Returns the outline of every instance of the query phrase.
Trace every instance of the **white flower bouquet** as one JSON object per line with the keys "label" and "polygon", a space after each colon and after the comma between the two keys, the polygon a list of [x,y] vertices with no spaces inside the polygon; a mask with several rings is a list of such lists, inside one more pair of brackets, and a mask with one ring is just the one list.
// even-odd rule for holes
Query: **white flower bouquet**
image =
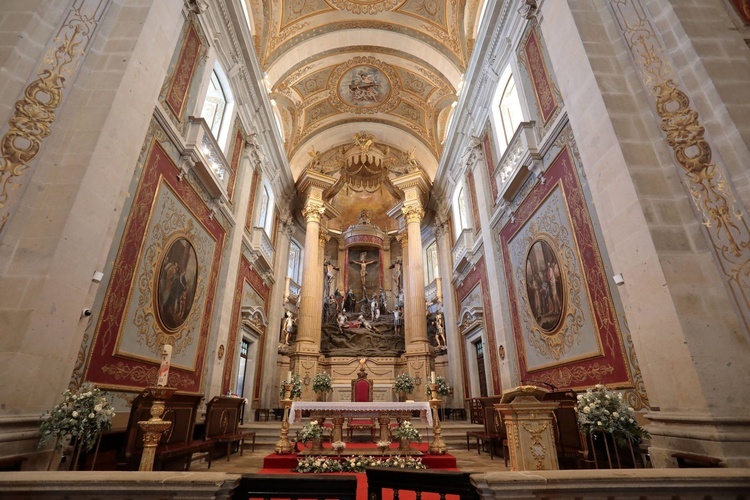
{"label": "white flower bouquet", "polygon": [[340,454],[346,449],[346,443],[342,441],[334,441],[331,445],[332,450],[337,453]]}
{"label": "white flower bouquet", "polygon": [[411,394],[414,390],[415,385],[413,380],[411,376],[407,373],[402,373],[396,377],[395,382],[395,390],[399,392],[403,392],[405,394]]}
{"label": "white flower bouquet", "polygon": [[[293,374],[291,381],[292,387],[289,398],[293,400],[302,397],[302,383],[300,378],[298,374]],[[285,393],[285,383],[280,384],[280,397],[284,399]]]}
{"label": "white flower bouquet", "polygon": [[40,446],[51,439],[57,439],[56,448],[61,449],[68,437],[76,440],[77,444],[87,451],[93,447],[99,434],[111,428],[111,421],[115,413],[102,392],[91,383],[85,382],[75,393],[67,389],[63,394],[64,400],[43,415],[40,427]]}
{"label": "white flower bouquet", "polygon": [[319,424],[317,420],[312,420],[310,423],[305,425],[300,433],[300,442],[307,443],[315,439],[322,439],[323,433],[323,427]]}
{"label": "white flower bouquet", "polygon": [[[449,395],[451,389],[446,380],[444,376],[437,376],[435,382],[438,386],[437,391],[437,395],[445,397]],[[430,387],[430,384],[427,384],[426,389],[426,396],[431,397],[432,395]]]}
{"label": "white flower bouquet", "polygon": [[328,373],[322,372],[316,374],[313,380],[313,390],[316,394],[319,393],[325,393],[333,391],[331,378]]}
{"label": "white flower bouquet", "polygon": [[589,388],[584,394],[579,394],[576,408],[578,423],[580,428],[584,434],[589,435],[595,431],[601,431],[609,433],[619,442],[624,442],[625,440],[638,441],[644,438],[650,438],[650,434],[636,423],[634,416],[634,411],[623,399],[623,394],[607,389],[601,384],[597,384],[593,389]]}
{"label": "white flower bouquet", "polygon": [[409,420],[404,420],[393,432],[393,436],[399,439],[406,439],[410,441],[416,441],[420,443],[423,441],[420,434],[416,427],[415,428]]}
{"label": "white flower bouquet", "polygon": [[295,472],[308,473],[354,472],[364,472],[366,467],[380,467],[410,469],[427,469],[427,466],[422,463],[421,458],[403,457],[391,457],[387,459],[378,459],[371,457],[364,456],[358,457],[351,457],[342,461],[332,458],[308,456],[298,460],[298,465],[294,470]]}

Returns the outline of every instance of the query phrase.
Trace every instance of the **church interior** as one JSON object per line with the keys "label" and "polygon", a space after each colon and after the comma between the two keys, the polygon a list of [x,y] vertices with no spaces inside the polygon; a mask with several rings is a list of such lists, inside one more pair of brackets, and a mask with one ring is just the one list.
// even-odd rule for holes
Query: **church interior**
{"label": "church interior", "polygon": [[[92,440],[112,472],[162,462],[166,440],[203,424],[208,435],[216,408],[228,455],[255,447],[256,432],[271,428],[266,455],[299,452],[300,428],[321,416],[331,442],[399,440],[391,433],[410,419],[429,435],[420,454],[443,455],[476,437],[476,453],[488,451],[500,471],[471,477],[486,498],[499,496],[513,472],[581,468],[572,489],[604,471],[563,460],[561,445],[571,434],[592,457],[597,418],[589,436],[583,402],[594,393],[617,399],[642,434],[630,441],[639,464],[610,491],[656,470],[670,486],[711,470],[713,487],[750,488],[750,216],[750,1],[744,0],[9,0],[0,2],[0,340],[0,472],[0,492],[28,473],[37,481],[70,479],[71,459],[40,425],[65,398],[83,398],[99,390],[114,415]],[[357,404],[380,410],[355,418]]]}

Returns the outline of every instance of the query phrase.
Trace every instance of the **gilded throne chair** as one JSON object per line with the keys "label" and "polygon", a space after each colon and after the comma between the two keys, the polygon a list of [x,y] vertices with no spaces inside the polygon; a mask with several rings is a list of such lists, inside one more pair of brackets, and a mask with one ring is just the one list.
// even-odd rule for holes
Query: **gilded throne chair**
{"label": "gilded throne chair", "polygon": [[[367,373],[362,369],[359,370],[357,379],[352,380],[352,400],[355,402],[371,402],[373,399],[373,384],[371,380],[367,379]],[[351,442],[354,430],[366,430],[370,432],[371,440],[375,442],[376,434],[376,427],[374,418],[349,418],[347,424],[347,438]]]}

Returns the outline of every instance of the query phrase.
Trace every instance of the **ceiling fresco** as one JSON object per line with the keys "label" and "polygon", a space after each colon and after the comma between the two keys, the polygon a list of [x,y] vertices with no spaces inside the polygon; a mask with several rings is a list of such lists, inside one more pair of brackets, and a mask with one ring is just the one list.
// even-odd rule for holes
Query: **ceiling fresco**
{"label": "ceiling fresco", "polygon": [[[471,52],[481,5],[481,0],[245,0],[255,48],[269,94],[280,122],[290,166],[295,180],[312,163],[310,152],[332,153],[351,146],[353,134],[361,132],[372,134],[382,148],[391,148],[395,155],[410,155],[411,163],[423,169],[430,179],[434,179],[440,157],[445,131],[458,96]],[[369,194],[370,202],[382,192],[389,203],[398,200],[398,194],[380,186]]]}

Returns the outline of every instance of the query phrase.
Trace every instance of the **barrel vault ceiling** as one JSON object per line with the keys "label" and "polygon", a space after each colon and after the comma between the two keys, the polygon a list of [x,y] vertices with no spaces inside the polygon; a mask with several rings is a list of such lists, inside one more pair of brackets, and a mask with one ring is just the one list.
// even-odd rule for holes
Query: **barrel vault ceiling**
{"label": "barrel vault ceiling", "polygon": [[270,97],[279,117],[292,175],[296,179],[315,157],[353,145],[356,133],[367,132],[378,145],[408,154],[433,180],[437,169],[445,132],[471,53],[482,0],[245,0],[254,45]]}

